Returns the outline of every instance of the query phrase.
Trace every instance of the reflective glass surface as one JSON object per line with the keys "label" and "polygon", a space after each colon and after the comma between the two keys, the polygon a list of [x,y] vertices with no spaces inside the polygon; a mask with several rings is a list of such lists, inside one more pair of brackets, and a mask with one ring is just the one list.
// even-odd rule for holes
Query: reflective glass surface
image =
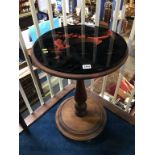
{"label": "reflective glass surface", "polygon": [[111,69],[120,64],[127,56],[128,52],[126,43],[122,37],[116,33],[102,27],[93,27],[77,25],[72,25],[74,26],[61,27],[48,32],[41,36],[35,43],[33,47],[33,53],[35,57],[40,64],[52,70],[57,71],[64,73],[79,74],[89,74],[103,72],[109,69]]}

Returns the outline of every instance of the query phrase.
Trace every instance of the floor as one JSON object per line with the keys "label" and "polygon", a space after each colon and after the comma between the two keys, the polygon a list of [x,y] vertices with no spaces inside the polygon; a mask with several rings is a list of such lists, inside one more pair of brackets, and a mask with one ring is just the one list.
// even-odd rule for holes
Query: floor
{"label": "floor", "polygon": [[104,155],[102,154],[109,155],[134,155],[135,149],[135,130],[134,126],[133,126],[114,114],[110,111],[106,109],[107,117],[107,122],[105,128],[101,134],[93,140],[84,142],[79,142],[71,140],[63,136],[58,130],[55,123],[55,113],[59,105],[67,98],[73,95],[74,95],[74,91],[67,95],[52,108],[39,119],[29,127],[29,132],[25,132],[20,133],[19,138],[19,154],[22,155],[80,155]]}

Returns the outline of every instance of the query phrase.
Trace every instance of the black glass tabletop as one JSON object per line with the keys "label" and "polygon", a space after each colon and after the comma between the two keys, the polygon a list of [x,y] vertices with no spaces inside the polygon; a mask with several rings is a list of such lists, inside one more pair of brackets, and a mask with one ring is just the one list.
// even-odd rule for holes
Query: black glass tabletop
{"label": "black glass tabletop", "polygon": [[80,79],[92,78],[97,77],[108,74],[114,71],[120,67],[126,60],[128,55],[128,50],[127,45],[125,41],[121,36],[114,32],[105,28],[101,27],[93,27],[77,25],[73,25],[71,26],[61,27],[48,32],[43,35],[34,43],[32,52],[31,54],[33,62],[41,69],[50,74],[65,78]]}

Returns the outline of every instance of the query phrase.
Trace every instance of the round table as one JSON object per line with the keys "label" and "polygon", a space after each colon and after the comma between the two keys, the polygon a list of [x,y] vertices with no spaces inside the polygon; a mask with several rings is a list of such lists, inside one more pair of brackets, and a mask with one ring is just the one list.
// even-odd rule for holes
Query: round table
{"label": "round table", "polygon": [[63,135],[71,139],[79,141],[86,141],[94,138],[102,132],[105,126],[106,122],[106,112],[102,104],[96,99],[90,95],[87,94],[84,84],[84,79],[90,79],[95,78],[106,75],[113,72],[122,66],[125,62],[128,56],[128,51],[127,44],[121,36],[114,32],[103,27],[91,27],[83,25],[69,25],[69,26],[57,28],[50,31],[39,37],[38,40],[34,43],[33,48],[31,55],[32,60],[36,66],[47,73],[55,76],[64,78],[77,80],[76,84],[75,95],[74,97],[69,98],[62,103],[57,110],[56,115],[56,123],[59,130]]}

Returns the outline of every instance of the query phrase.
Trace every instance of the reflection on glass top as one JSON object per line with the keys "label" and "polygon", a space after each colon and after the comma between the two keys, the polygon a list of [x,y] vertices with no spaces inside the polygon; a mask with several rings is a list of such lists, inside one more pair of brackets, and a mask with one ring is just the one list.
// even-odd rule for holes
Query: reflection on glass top
{"label": "reflection on glass top", "polygon": [[85,26],[75,25],[73,26],[61,27],[48,32],[41,36],[35,43],[33,47],[33,51],[35,56],[40,63],[44,66],[48,67],[50,69],[61,72],[65,73],[80,74],[89,74],[103,72],[114,67],[119,64],[124,60],[127,55],[127,47],[126,43],[122,37],[116,33],[102,27],[91,27]]}

